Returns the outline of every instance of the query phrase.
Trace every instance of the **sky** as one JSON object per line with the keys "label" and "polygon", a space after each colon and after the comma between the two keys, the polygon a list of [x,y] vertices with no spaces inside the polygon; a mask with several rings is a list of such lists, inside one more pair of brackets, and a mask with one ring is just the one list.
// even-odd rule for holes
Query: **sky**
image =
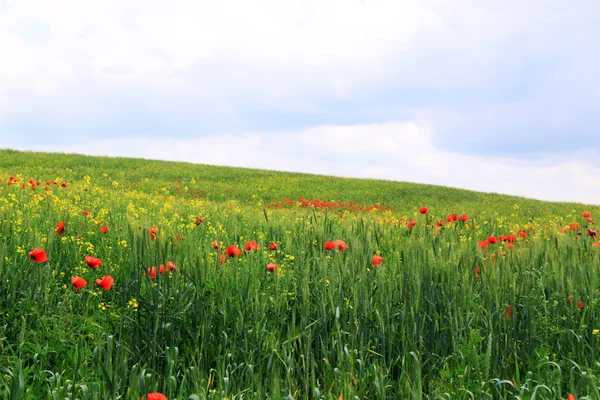
{"label": "sky", "polygon": [[600,50],[600,3],[596,0],[561,1],[401,0],[316,0],[190,1],[0,0],[0,148],[145,158],[435,184],[549,200],[600,204]]}

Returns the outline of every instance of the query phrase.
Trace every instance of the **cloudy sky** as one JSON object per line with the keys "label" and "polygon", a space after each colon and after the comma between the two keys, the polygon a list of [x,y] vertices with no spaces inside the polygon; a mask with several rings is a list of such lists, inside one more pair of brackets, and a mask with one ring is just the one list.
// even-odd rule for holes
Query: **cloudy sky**
{"label": "cloudy sky", "polygon": [[600,2],[596,0],[569,2],[542,0],[483,1],[479,0],[320,0],[184,1],[0,0],[0,148],[112,155],[419,182],[519,195],[542,199],[600,204],[600,132],[597,121],[600,114]]}

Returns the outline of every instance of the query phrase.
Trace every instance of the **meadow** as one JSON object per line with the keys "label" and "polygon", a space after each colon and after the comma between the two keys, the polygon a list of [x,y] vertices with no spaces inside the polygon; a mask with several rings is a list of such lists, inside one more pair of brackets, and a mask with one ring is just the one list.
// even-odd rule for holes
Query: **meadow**
{"label": "meadow", "polygon": [[143,160],[0,150],[0,399],[142,399],[567,399],[600,399],[600,245],[595,218],[600,218],[600,207],[580,204],[556,203],[437,186]]}

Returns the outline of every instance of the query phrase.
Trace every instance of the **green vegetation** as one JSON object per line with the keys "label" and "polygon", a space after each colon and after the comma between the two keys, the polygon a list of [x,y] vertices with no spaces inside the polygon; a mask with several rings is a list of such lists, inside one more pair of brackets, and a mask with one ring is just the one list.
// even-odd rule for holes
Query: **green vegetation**
{"label": "green vegetation", "polygon": [[[426,185],[241,169],[156,161],[21,152],[1,150],[0,161],[0,399],[138,399],[150,392],[161,392],[170,399],[422,399],[558,399],[573,393],[578,398],[600,399],[600,243],[593,218],[600,215],[600,207],[547,202]],[[36,263],[34,249],[43,249],[49,258]],[[230,244],[242,250],[240,257],[227,257]],[[327,242],[342,240],[345,245],[326,250]],[[277,269],[269,273],[267,265],[276,263]],[[99,280],[112,276],[114,285]],[[377,266],[374,255],[384,257]]]}

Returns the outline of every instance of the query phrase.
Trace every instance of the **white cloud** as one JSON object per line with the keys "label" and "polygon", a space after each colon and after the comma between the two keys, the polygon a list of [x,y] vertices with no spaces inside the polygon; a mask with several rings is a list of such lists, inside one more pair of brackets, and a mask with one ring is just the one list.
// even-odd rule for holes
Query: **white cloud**
{"label": "white cloud", "polygon": [[79,145],[29,146],[23,150],[72,152],[96,155],[126,156],[256,168],[314,173],[340,176],[384,179],[444,185],[481,191],[504,193],[546,200],[600,204],[600,163],[588,162],[590,154],[563,154],[558,158],[542,157],[534,159],[479,157],[444,151],[436,148],[432,141],[432,132],[426,127],[412,123],[387,123],[376,125],[337,126],[322,126],[296,132],[274,133],[250,133],[239,136],[225,135],[193,139],[151,138],[132,138],[90,141]]}

